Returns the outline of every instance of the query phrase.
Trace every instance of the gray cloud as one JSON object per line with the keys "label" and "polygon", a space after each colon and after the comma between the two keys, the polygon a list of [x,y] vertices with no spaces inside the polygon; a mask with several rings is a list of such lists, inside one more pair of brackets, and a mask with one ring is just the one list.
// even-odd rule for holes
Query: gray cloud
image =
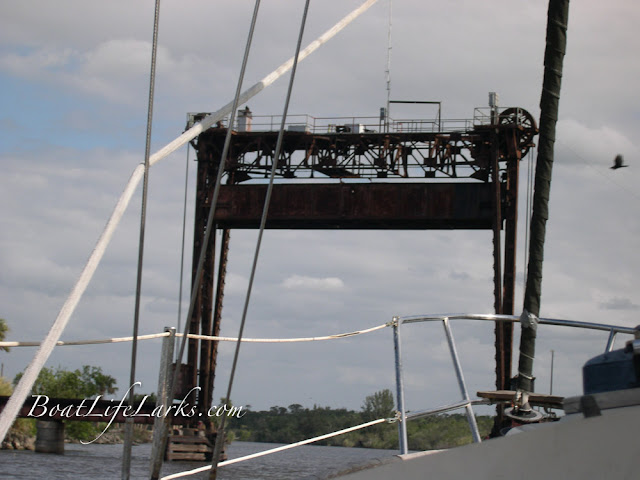
{"label": "gray cloud", "polygon": [[630,299],[626,298],[617,297],[613,297],[607,301],[600,304],[600,308],[607,310],[636,310],[640,309],[640,305],[633,303]]}

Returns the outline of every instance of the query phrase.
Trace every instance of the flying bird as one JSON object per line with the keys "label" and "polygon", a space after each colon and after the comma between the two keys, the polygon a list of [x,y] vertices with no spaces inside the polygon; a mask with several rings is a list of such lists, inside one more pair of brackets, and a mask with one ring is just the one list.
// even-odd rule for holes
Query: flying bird
{"label": "flying bird", "polygon": [[624,160],[622,155],[621,154],[617,154],[614,160],[614,165],[610,168],[612,169],[616,169],[626,167],[629,165],[624,165],[623,162]]}

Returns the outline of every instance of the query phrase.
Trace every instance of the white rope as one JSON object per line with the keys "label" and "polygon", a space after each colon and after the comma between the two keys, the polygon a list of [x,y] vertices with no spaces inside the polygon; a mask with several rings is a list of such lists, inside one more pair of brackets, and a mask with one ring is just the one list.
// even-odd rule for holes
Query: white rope
{"label": "white rope", "polygon": [[[127,337],[120,337],[104,339],[83,340],[73,341],[60,341],[56,342],[56,346],[73,346],[84,345],[103,344],[127,342],[133,341],[134,337],[131,336]],[[39,346],[41,342],[0,342],[0,347],[6,346],[9,347],[28,347]],[[147,340],[169,336],[170,332],[168,332],[154,334],[142,335],[137,336],[138,340]]]}
{"label": "white rope", "polygon": [[[309,439],[263,451],[237,458],[218,463],[219,467],[228,465],[271,454],[315,442],[354,431],[372,426],[381,423],[394,421],[396,419],[389,419],[383,418],[331,433]],[[162,477],[160,480],[170,480],[200,473],[211,469],[211,465],[197,468],[189,471],[181,472]]]}
{"label": "white rope", "polygon": [[[369,329],[332,335],[315,337],[281,338],[279,339],[259,338],[243,338],[241,342],[266,343],[284,343],[305,342],[331,340],[349,337],[372,332],[390,326],[389,324],[383,324]],[[208,336],[204,335],[188,334],[188,338],[204,340],[237,342],[238,338],[232,337]],[[176,336],[181,336],[184,334],[176,334]]]}
{"label": "white rope", "polygon": [[[387,323],[367,329],[356,331],[325,336],[311,337],[283,338],[243,338],[242,342],[257,343],[283,343],[306,342],[331,340],[351,337],[376,331],[391,325]],[[130,336],[126,337],[119,337],[104,339],[100,339],[69,341],[57,341],[55,346],[71,346],[101,344],[119,343],[132,341],[134,337]],[[188,334],[186,338],[193,339],[216,341],[236,342],[238,339],[234,337],[211,336],[194,334]],[[32,347],[39,346],[41,342],[17,341],[4,341],[0,343],[0,347]],[[147,340],[165,337],[170,335],[168,332],[154,334],[138,335],[138,340]],[[174,335],[177,337],[181,337],[185,335],[181,333]]]}
{"label": "white rope", "polygon": [[15,390],[0,415],[0,441],[4,440],[7,433],[30,391],[40,371],[46,362],[55,346],[96,269],[114,232],[117,225],[122,217],[138,183],[144,174],[144,165],[140,164],[134,171],[110,218],[80,276],[69,296],[65,302],[51,328],[31,362],[26,369]]}

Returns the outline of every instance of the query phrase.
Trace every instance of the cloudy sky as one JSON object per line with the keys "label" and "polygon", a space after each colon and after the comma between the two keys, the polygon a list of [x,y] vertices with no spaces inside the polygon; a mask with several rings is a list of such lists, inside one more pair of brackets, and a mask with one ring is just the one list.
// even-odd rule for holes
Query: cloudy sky
{"label": "cloudy sky", "polygon": [[[40,340],[44,338],[89,255],[131,172],[143,160],[154,1],[27,0],[0,5],[0,166],[0,316],[8,320],[11,340]],[[640,7],[628,0],[588,1],[572,2],[545,260],[541,316],[636,325],[640,311],[639,279],[640,195],[634,186],[640,182],[640,104],[638,100]],[[492,249],[490,232],[398,231],[266,231],[245,334],[250,337],[288,337],[322,335],[366,328],[387,322],[395,315],[452,312],[492,312]],[[546,2],[523,0],[429,2],[408,0],[393,2],[392,99],[443,101],[443,118],[471,118],[475,107],[486,106],[488,91],[499,92],[501,105],[524,107],[538,119],[546,22]],[[152,151],[159,149],[183,131],[187,112],[216,110],[232,99],[254,2],[185,0],[162,2]],[[328,343],[285,345],[243,345],[233,395],[234,403],[259,409],[295,403],[359,409],[365,396],[383,388],[394,388],[392,332],[386,329],[365,336]],[[319,116],[375,116],[385,103],[388,3],[382,0],[300,66],[289,112]],[[151,171],[140,333],[153,333],[177,324],[185,171],[188,162],[187,246],[192,237],[195,155],[183,148],[156,165]],[[101,264],[62,337],[66,340],[128,336],[132,331],[140,202],[139,188]],[[411,325],[404,335],[407,408],[417,410],[457,401],[460,397],[440,325]],[[536,367],[539,391],[548,391],[551,350],[556,350],[554,393],[577,394],[581,385],[578,368],[590,357],[601,352],[607,335],[554,329],[541,334]],[[255,83],[293,54],[303,1],[264,0],[245,84]],[[470,391],[493,388],[493,326],[459,323],[453,327]],[[222,334],[236,336],[257,232],[233,230]],[[130,345],[61,348],[55,350],[47,365],[77,368],[84,364],[98,365],[117,378],[121,393],[128,388],[130,351]],[[358,5],[360,0],[312,2],[306,36],[309,42]],[[147,393],[156,387],[160,341],[140,345],[137,376]],[[287,81],[282,79],[248,103],[255,114],[280,114]],[[16,348],[0,357],[6,377],[11,378],[28,364],[36,349]],[[224,395],[233,346],[222,345],[214,398]],[[517,308],[522,304],[524,223],[520,221]],[[615,171],[609,169],[618,152],[631,167]],[[422,118],[432,114],[418,108],[400,114]]]}

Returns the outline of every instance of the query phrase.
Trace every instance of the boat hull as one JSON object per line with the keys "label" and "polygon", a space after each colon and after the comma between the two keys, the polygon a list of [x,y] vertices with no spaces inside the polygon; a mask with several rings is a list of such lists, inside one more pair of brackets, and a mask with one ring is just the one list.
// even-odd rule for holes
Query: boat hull
{"label": "boat hull", "polygon": [[640,430],[640,404],[627,407],[604,410],[593,416],[586,416],[582,413],[568,415],[557,422],[538,425],[529,430],[484,442],[444,451],[415,453],[396,457],[380,464],[345,473],[338,477],[350,480],[379,480],[392,478],[406,480],[432,478],[489,480],[518,478],[524,480],[538,480],[542,478],[575,479],[598,478],[637,479],[638,475],[638,461],[640,450],[637,434]]}

